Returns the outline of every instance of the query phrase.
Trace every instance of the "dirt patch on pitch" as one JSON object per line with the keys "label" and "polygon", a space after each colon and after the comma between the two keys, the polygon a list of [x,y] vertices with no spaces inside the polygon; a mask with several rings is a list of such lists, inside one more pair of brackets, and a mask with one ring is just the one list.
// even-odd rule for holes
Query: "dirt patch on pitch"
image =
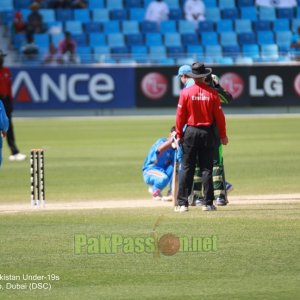
{"label": "dirt patch on pitch", "polygon": [[[98,200],[92,201],[70,202],[54,202],[56,203],[47,202],[44,208],[31,207],[29,203],[11,204],[0,204],[0,214],[4,214],[24,212],[29,212],[45,210],[45,211],[68,210],[106,209],[119,208],[144,208],[173,207],[171,202],[153,201],[150,199],[130,200]],[[276,195],[258,195],[230,196],[229,201],[229,205],[251,205],[271,204],[294,203],[300,203],[300,194],[280,194]]]}

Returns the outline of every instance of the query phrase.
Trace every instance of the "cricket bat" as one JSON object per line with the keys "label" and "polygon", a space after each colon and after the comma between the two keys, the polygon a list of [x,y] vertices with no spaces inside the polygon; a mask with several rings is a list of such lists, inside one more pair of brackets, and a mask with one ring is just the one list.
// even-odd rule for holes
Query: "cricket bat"
{"label": "cricket bat", "polygon": [[177,201],[177,197],[179,185],[179,171],[178,154],[178,145],[176,140],[174,138],[175,142],[174,140],[176,147],[174,161],[173,175],[172,178],[172,202],[174,207],[178,205]]}

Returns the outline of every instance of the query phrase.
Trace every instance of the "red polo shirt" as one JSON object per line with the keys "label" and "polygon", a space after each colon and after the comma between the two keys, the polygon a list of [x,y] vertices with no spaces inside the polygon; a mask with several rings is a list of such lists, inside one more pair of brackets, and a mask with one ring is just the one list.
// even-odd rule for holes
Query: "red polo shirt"
{"label": "red polo shirt", "polygon": [[3,96],[7,97],[8,95],[12,100],[12,79],[10,70],[6,67],[2,67],[1,69],[0,67],[0,97]]}
{"label": "red polo shirt", "polygon": [[182,138],[183,134],[183,129],[186,124],[192,126],[211,126],[215,120],[218,129],[220,138],[226,138],[226,124],[224,115],[222,110],[221,105],[218,94],[214,89],[210,88],[207,84],[203,83],[196,82],[195,84],[189,87],[182,90],[180,96],[177,108],[176,121],[176,130],[178,138]]}

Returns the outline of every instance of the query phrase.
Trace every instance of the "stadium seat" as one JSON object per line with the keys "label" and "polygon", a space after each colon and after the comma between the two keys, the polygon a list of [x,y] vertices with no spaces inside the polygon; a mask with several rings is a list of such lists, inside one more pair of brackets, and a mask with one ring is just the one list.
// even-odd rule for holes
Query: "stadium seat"
{"label": "stadium seat", "polygon": [[164,0],[164,2],[168,5],[169,9],[171,9],[176,8],[176,9],[180,7],[179,2],[179,0]]}
{"label": "stadium seat", "polygon": [[220,10],[218,7],[207,7],[205,12],[206,18],[206,20],[217,22],[218,21],[221,19],[221,15]]}
{"label": "stadium seat", "polygon": [[170,46],[172,47],[167,47],[167,55],[168,57],[176,59],[181,58],[185,56],[185,52],[183,47],[181,46]]}
{"label": "stadium seat", "polygon": [[132,20],[138,21],[140,22],[144,20],[145,14],[145,9],[143,8],[139,8],[133,7],[135,8],[130,8],[129,11],[129,19]]}
{"label": "stadium seat", "polygon": [[88,46],[87,39],[87,37],[85,33],[80,33],[82,34],[73,34],[72,37],[76,43],[78,47],[84,47]]}
{"label": "stadium seat", "polygon": [[235,8],[235,0],[219,0],[219,7],[220,9],[229,8]]}
{"label": "stadium seat", "polygon": [[53,46],[58,47],[60,42],[63,40],[64,40],[64,35],[63,33],[60,33],[56,34],[51,34],[50,37],[50,41],[55,45]]}
{"label": "stadium seat", "polygon": [[165,20],[160,23],[160,31],[162,34],[169,33],[176,33],[177,31],[177,25],[176,21],[172,20]]}
{"label": "stadium seat", "polygon": [[257,34],[257,41],[258,45],[262,45],[273,44],[275,43],[274,38],[274,36],[273,31],[258,31]]}
{"label": "stadium seat", "polygon": [[204,53],[206,57],[209,57],[215,59],[223,56],[222,49],[223,48],[219,45],[207,45],[205,46],[204,47],[205,51]]}
{"label": "stadium seat", "polygon": [[103,46],[107,45],[106,36],[104,33],[97,33],[91,32],[93,33],[89,33],[89,45],[92,47]]}
{"label": "stadium seat", "polygon": [[239,45],[229,45],[227,46],[223,46],[223,56],[235,58],[239,56],[241,51]]}
{"label": "stadium seat", "polygon": [[14,5],[13,0],[1,0],[0,11],[14,10]]}
{"label": "stadium seat", "polygon": [[141,63],[145,63],[147,60],[148,48],[145,46],[132,46],[130,50],[131,54],[131,57],[137,61],[135,62]]}
{"label": "stadium seat", "polygon": [[83,22],[90,22],[91,20],[90,14],[90,10],[88,9],[75,9],[74,12],[74,20],[80,21]]}
{"label": "stadium seat", "polygon": [[122,46],[118,47],[111,47],[111,51],[112,57],[116,59],[129,58],[130,54],[129,52],[129,48],[126,46]]}
{"label": "stadium seat", "polygon": [[106,46],[98,46],[93,48],[94,56],[95,61],[99,62],[103,62],[107,59],[110,58],[110,47]]}
{"label": "stadium seat", "polygon": [[221,15],[223,19],[229,19],[234,20],[239,18],[239,11],[238,9],[234,7],[235,8],[225,8],[221,10]]}
{"label": "stadium seat", "polygon": [[274,21],[276,18],[276,11],[274,7],[272,7],[260,6],[258,10],[259,19],[261,20],[265,20]]}
{"label": "stadium seat", "polygon": [[235,62],[234,61],[232,57],[224,56],[222,57],[217,57],[215,60],[215,61],[217,64],[226,65],[231,65]]}
{"label": "stadium seat", "polygon": [[218,34],[214,32],[203,32],[199,35],[201,35],[201,41],[202,45],[206,46],[209,45],[219,45],[218,36]]}
{"label": "stadium seat", "polygon": [[182,46],[181,41],[181,35],[178,33],[166,33],[168,34],[164,34],[164,45],[167,47],[173,47]]}
{"label": "stadium seat", "polygon": [[200,41],[199,42],[199,38],[197,34],[195,33],[187,33],[185,34],[181,34],[181,42],[183,46],[196,45],[198,45]]}
{"label": "stadium seat", "polygon": [[238,34],[238,40],[240,45],[252,44],[256,44],[257,42],[256,38],[256,34],[253,32],[243,32]]}
{"label": "stadium seat", "polygon": [[174,66],[175,64],[175,60],[173,58],[169,57],[167,57],[163,58],[157,59],[157,63],[161,65],[170,66]]}
{"label": "stadium seat", "polygon": [[28,17],[31,12],[30,9],[26,8],[25,9],[21,9],[20,11],[22,14],[24,20],[28,20]]}
{"label": "stadium seat", "polygon": [[83,47],[80,46],[79,48],[78,46],[76,51],[80,59],[80,62],[84,64],[93,63],[95,62],[94,57],[94,55],[93,55],[90,47],[88,46]]}
{"label": "stadium seat", "polygon": [[137,21],[131,20],[125,20],[121,22],[122,32],[125,34],[135,34],[140,33],[139,27],[139,23]]}
{"label": "stadium seat", "polygon": [[253,29],[256,31],[268,31],[272,30],[272,24],[273,22],[266,20],[258,20],[253,22]]}
{"label": "stadium seat", "polygon": [[101,32],[102,30],[102,24],[99,22],[86,22],[88,23],[84,23],[84,28],[85,32],[89,33],[96,32]]}
{"label": "stadium seat", "polygon": [[125,46],[125,39],[123,33],[109,33],[111,34],[107,34],[107,45],[112,48],[113,47],[121,47]]}
{"label": "stadium seat", "polygon": [[81,34],[82,32],[82,23],[79,21],[70,20],[65,22],[65,31],[68,31],[72,33],[73,34]]}
{"label": "stadium seat", "polygon": [[259,47],[257,44],[250,44],[246,45],[243,45],[242,48],[242,53],[244,57],[249,57],[253,59],[255,61],[259,60],[260,56]]}
{"label": "stadium seat", "polygon": [[[28,9],[32,2],[32,0],[14,0],[14,9],[17,10],[24,9]],[[2,6],[2,1],[1,4]]]}
{"label": "stadium seat", "polygon": [[156,22],[144,20],[140,24],[140,31],[143,33],[149,33],[158,32],[158,26]]}
{"label": "stadium seat", "polygon": [[169,19],[171,20],[175,20],[177,21],[183,19],[183,15],[182,10],[181,8],[172,8],[174,9],[170,9],[169,12]]}
{"label": "stadium seat", "polygon": [[254,0],[237,0],[237,6],[240,7],[249,7],[254,6]]}
{"label": "stadium seat", "polygon": [[103,32],[106,34],[117,33],[121,32],[121,30],[120,21],[112,20],[114,21],[106,21],[102,23],[103,28]]}
{"label": "stadium seat", "polygon": [[109,15],[109,11],[105,8],[100,8],[98,9],[94,9],[91,11],[92,15],[92,20],[95,22],[105,22],[110,20]]}
{"label": "stadium seat", "polygon": [[286,19],[276,19],[273,23],[273,30],[274,32],[283,31],[289,31],[291,30],[290,25],[290,20]]}
{"label": "stadium seat", "polygon": [[232,20],[226,19],[228,20],[221,20],[216,23],[217,32],[219,33],[226,32],[232,32],[233,30],[233,24]]}
{"label": "stadium seat", "polygon": [[92,10],[97,9],[101,9],[105,7],[104,2],[106,0],[90,0],[88,1],[89,9]]}
{"label": "stadium seat", "polygon": [[188,55],[194,59],[194,61],[198,61],[196,60],[202,61],[202,60],[204,56],[204,51],[202,46],[198,45],[189,45],[191,46],[187,46],[186,50]]}
{"label": "stadium seat", "polygon": [[291,31],[277,31],[279,32],[275,32],[275,38],[276,44],[280,47],[290,47],[292,36],[292,35]]}
{"label": "stadium seat", "polygon": [[238,44],[237,35],[235,32],[223,32],[220,36],[220,45],[223,46],[229,46],[236,45]]}
{"label": "stadium seat", "polygon": [[235,32],[238,34],[244,32],[252,32],[252,21],[247,19],[237,19],[233,22],[235,22]]}
{"label": "stadium seat", "polygon": [[47,23],[56,21],[56,17],[53,9],[40,9],[39,11],[43,18],[43,22]]}
{"label": "stadium seat", "polygon": [[195,26],[194,22],[185,20],[179,20],[178,23],[178,32],[181,33],[194,33],[195,31]]}
{"label": "stadium seat", "polygon": [[275,44],[270,44],[268,45],[262,45],[261,48],[261,60],[269,62],[270,61],[277,61],[279,57],[278,48],[279,47]]}
{"label": "stadium seat", "polygon": [[73,20],[73,10],[69,9],[58,9],[54,10],[56,11],[56,20],[59,21],[69,21]]}
{"label": "stadium seat", "polygon": [[146,33],[145,36],[145,45],[149,47],[150,46],[159,46],[163,45],[163,41],[162,36],[160,33]]}
{"label": "stadium seat", "polygon": [[14,35],[13,36],[12,41],[14,48],[14,49],[18,49],[25,43],[26,39],[26,38],[25,34],[21,33],[19,33]]}
{"label": "stadium seat", "polygon": [[215,23],[214,21],[210,21],[204,20],[205,21],[200,21],[198,27],[198,31],[201,32],[214,32],[215,30]]}
{"label": "stadium seat", "polygon": [[253,21],[257,20],[257,11],[256,6],[243,6],[245,7],[240,7],[240,17],[241,19],[245,19]]}
{"label": "stadium seat", "polygon": [[129,34],[125,35],[126,44],[129,46],[145,45],[144,44],[144,38],[142,34],[140,33],[132,33],[134,34]]}
{"label": "stadium seat", "polygon": [[277,18],[280,19],[290,19],[290,20],[294,18],[296,18],[296,16],[294,12],[294,9],[290,7],[281,7],[277,8]]}
{"label": "stadium seat", "polygon": [[205,5],[205,7],[209,8],[207,7],[217,7],[218,5],[217,4],[217,0],[205,0],[203,1]]}
{"label": "stadium seat", "polygon": [[1,21],[4,25],[8,26],[12,23],[14,18],[15,12],[11,10],[7,10],[9,11],[4,11],[1,13],[0,14],[0,23]]}
{"label": "stadium seat", "polygon": [[126,9],[135,8],[143,7],[143,0],[125,0],[124,3]]}
{"label": "stadium seat", "polygon": [[48,49],[49,45],[49,35],[46,33],[43,33],[39,34],[35,34],[34,37],[35,44],[40,48],[44,48]]}
{"label": "stadium seat", "polygon": [[166,50],[165,46],[161,45],[162,46],[150,46],[149,49],[149,57],[152,61],[153,60],[163,59],[167,57],[166,54]]}
{"label": "stadium seat", "polygon": [[246,65],[250,64],[248,65],[252,65],[254,61],[253,60],[251,57],[238,57],[235,59],[235,63],[237,64]]}
{"label": "stadium seat", "polygon": [[195,62],[197,61],[193,58],[189,57],[184,57],[186,58],[178,58],[176,61],[176,63],[178,66],[183,65],[187,65],[185,64],[191,65]]}
{"label": "stadium seat", "polygon": [[112,20],[116,20],[121,21],[129,19],[127,17],[127,10],[125,9],[113,9],[111,10],[110,11],[110,19]]}
{"label": "stadium seat", "polygon": [[123,0],[109,0],[107,1],[106,2],[106,7],[108,10],[117,9],[123,9]]}

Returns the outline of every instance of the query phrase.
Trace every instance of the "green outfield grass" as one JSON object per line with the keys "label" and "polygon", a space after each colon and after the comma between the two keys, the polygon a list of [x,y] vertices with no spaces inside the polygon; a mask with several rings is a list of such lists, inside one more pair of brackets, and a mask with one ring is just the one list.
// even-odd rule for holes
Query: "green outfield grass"
{"label": "green outfield grass", "polygon": [[[167,207],[126,209],[99,209],[76,211],[56,211],[40,210],[0,214],[0,299],[116,299],[150,299],[175,300],[179,299],[232,300],[274,299],[283,300],[298,299],[300,292],[299,284],[300,266],[299,257],[300,203],[288,204],[277,204],[231,205],[219,208],[217,212],[205,212],[193,207],[189,213],[177,214]],[[120,199],[139,199],[149,197],[141,173],[142,164],[150,146],[159,137],[166,136],[174,121],[174,117],[131,118],[115,117],[114,118],[56,119],[16,119],[15,124],[18,147],[28,155],[31,148],[41,147],[45,149],[46,169],[46,201],[51,202]],[[230,143],[224,149],[227,179],[235,185],[234,195],[300,193],[300,117],[227,117],[227,124]],[[0,203],[30,203],[29,162],[8,162],[8,148],[4,142],[4,159],[0,174]],[[160,243],[166,234],[171,234],[180,239],[181,247],[179,252],[171,256],[166,256],[159,252],[155,242]],[[26,290],[7,289],[7,284],[26,284]],[[28,286],[36,283],[44,283],[44,289],[30,291]],[[36,275],[42,277],[26,281],[22,279],[22,275]],[[117,238],[112,248],[110,242],[103,243],[103,238]],[[182,245],[185,239],[196,243]],[[14,280],[8,276],[20,276],[21,280]],[[148,244],[142,244],[147,238]]]}
{"label": "green outfield grass", "polygon": [[[0,274],[22,276],[27,274],[45,276],[44,280],[0,280],[0,289],[1,299],[129,299],[206,299],[210,300],[227,299],[275,299],[282,300],[298,299],[300,291],[299,282],[300,263],[298,255],[300,244],[299,239],[300,221],[300,204],[280,205],[229,206],[212,213],[203,212],[197,208],[192,208],[190,212],[185,214],[176,214],[169,208],[131,209],[115,209],[69,212],[42,212],[6,215],[1,215],[0,222],[1,253]],[[124,251],[125,239],[142,239],[153,237],[154,224],[158,242],[162,236],[170,233],[180,238],[194,239],[216,237],[215,248],[196,247],[194,252],[182,251],[170,256],[148,252],[139,247]],[[75,254],[75,238],[78,234],[86,235],[88,240],[92,238],[97,239],[102,235],[108,238],[114,235],[122,236],[122,241],[112,254],[113,248],[106,247],[101,250],[79,244],[80,253]],[[9,290],[5,289],[7,283],[24,283],[28,285],[33,282],[51,283],[51,290]]]}
{"label": "green outfield grass", "polygon": [[[22,151],[29,155],[30,148],[41,147],[45,148],[46,170],[46,196],[48,201],[73,201],[93,199],[136,199],[148,197],[147,190],[142,179],[141,168],[149,148],[156,139],[167,135],[171,126],[174,122],[174,117],[149,117],[145,118],[115,117],[114,118],[55,119],[15,119],[16,134],[18,145]],[[229,145],[224,148],[224,156],[227,179],[235,185],[235,195],[250,194],[293,193],[300,192],[300,130],[300,117],[262,117],[258,118],[248,117],[229,117],[227,119],[228,134],[230,141]],[[8,148],[4,141],[3,155],[4,159],[0,175],[0,202],[25,202],[29,200],[29,161],[21,162],[8,162]]]}

